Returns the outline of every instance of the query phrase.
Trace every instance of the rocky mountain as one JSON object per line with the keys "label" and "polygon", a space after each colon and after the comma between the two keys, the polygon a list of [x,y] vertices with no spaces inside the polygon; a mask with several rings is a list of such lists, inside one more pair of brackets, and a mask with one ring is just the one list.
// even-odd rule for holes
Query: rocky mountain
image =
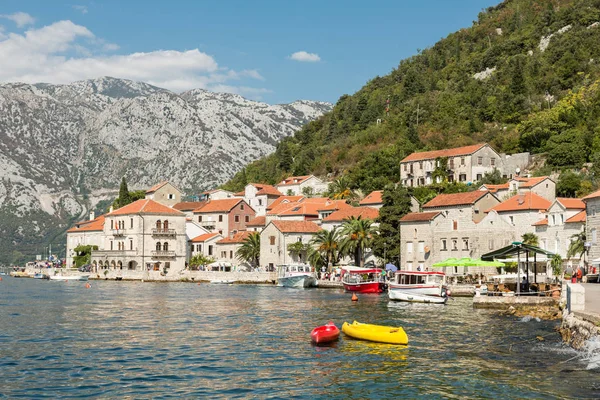
{"label": "rocky mountain", "polygon": [[55,249],[63,243],[61,236],[72,221],[81,218],[100,201],[113,197],[123,175],[127,180],[131,189],[144,189],[162,180],[168,180],[191,194],[222,183],[248,163],[272,152],[279,140],[291,135],[303,125],[330,110],[331,104],[313,101],[297,101],[291,104],[271,105],[246,99],[235,94],[215,93],[197,89],[179,94],[143,83],[107,77],[64,85],[11,83],[0,85],[0,199],[0,264],[21,261],[42,253],[44,246],[51,243]]}

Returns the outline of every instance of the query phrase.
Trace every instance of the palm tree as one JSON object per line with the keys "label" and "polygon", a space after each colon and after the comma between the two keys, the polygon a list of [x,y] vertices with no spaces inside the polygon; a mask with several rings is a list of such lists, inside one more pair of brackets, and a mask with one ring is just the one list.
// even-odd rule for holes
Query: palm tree
{"label": "palm tree", "polygon": [[337,200],[346,199],[351,198],[355,196],[354,192],[350,188],[350,183],[348,179],[344,176],[342,176],[331,183],[329,187],[329,194],[332,199]]}
{"label": "palm tree", "polygon": [[525,244],[538,247],[539,245],[539,240],[538,236],[533,233],[526,233],[522,235],[522,243]]}
{"label": "palm tree", "polygon": [[581,258],[585,254],[586,250],[585,244],[586,240],[586,234],[585,230],[581,232],[571,236],[571,242],[567,251],[567,259],[571,259],[573,257],[578,255]]}
{"label": "palm tree", "polygon": [[260,252],[260,233],[254,232],[249,235],[244,241],[240,248],[236,251],[236,255],[239,260],[248,262],[254,267],[259,266]]}
{"label": "palm tree", "polygon": [[324,230],[318,231],[312,239],[310,243],[314,246],[316,251],[320,254],[322,261],[325,266],[333,265],[339,261],[340,253],[340,234],[337,227],[330,231]]}
{"label": "palm tree", "polygon": [[369,219],[363,219],[359,216],[358,218],[352,217],[349,219],[345,220],[342,226],[341,233],[344,237],[341,244],[341,250],[343,254],[353,254],[356,263],[362,267],[364,266],[364,250],[372,246],[374,236],[377,232],[376,228],[373,225],[373,221]]}

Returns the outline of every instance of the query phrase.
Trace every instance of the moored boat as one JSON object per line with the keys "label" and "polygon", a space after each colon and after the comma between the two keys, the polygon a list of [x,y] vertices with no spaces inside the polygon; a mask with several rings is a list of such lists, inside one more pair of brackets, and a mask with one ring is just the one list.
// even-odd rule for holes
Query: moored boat
{"label": "moored boat", "polygon": [[379,293],[383,292],[385,285],[382,276],[382,270],[377,268],[363,268],[352,266],[344,266],[342,269],[342,280],[345,290],[354,292],[365,293]]}
{"label": "moored boat", "polygon": [[317,282],[316,277],[310,266],[301,264],[288,264],[278,266],[278,286],[287,287],[300,288],[317,287]]}
{"label": "moored boat", "polygon": [[311,332],[311,340],[316,344],[321,344],[333,342],[339,338],[340,332],[339,328],[331,321],[325,325],[314,328]]}
{"label": "moored boat", "polygon": [[402,327],[396,327],[366,324],[355,321],[351,324],[344,322],[341,330],[347,335],[353,338],[375,342],[392,344],[407,345],[408,343],[408,337]]}
{"label": "moored boat", "polygon": [[436,271],[397,271],[394,276],[393,281],[388,284],[388,292],[390,295],[390,299],[399,300],[398,298],[392,298],[392,292],[401,292],[412,295],[424,296],[445,297],[451,295],[445,284],[445,273]]}
{"label": "moored boat", "polygon": [[50,280],[65,281],[87,281],[89,277],[88,275],[53,275],[49,277]]}
{"label": "moored boat", "polygon": [[424,295],[413,293],[408,293],[403,291],[397,290],[389,290],[388,295],[391,301],[392,300],[410,302],[426,303],[437,304],[446,304],[448,297],[446,296],[441,297],[437,296]]}
{"label": "moored boat", "polygon": [[236,281],[232,280],[211,280],[210,283],[213,284],[232,284]]}
{"label": "moored boat", "polygon": [[35,273],[33,277],[35,279],[49,279],[49,275],[47,275],[43,273]]}

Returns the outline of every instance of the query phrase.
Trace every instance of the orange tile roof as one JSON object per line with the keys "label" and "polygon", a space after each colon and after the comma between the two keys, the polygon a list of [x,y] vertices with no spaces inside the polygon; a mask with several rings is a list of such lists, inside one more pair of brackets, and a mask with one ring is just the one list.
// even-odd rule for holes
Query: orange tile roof
{"label": "orange tile roof", "polygon": [[401,160],[401,163],[406,162],[426,160],[431,159],[435,159],[439,157],[452,157],[456,156],[469,155],[475,152],[488,144],[485,143],[473,145],[450,149],[439,150],[420,152],[413,153]]}
{"label": "orange tile roof", "polygon": [[576,209],[585,210],[585,204],[581,199],[575,198],[556,198],[557,201],[561,204],[567,209]]}
{"label": "orange tile roof", "polygon": [[75,226],[67,230],[67,233],[79,232],[98,231],[102,231],[104,228],[105,215],[101,215],[92,220],[84,221],[75,224]]}
{"label": "orange tile roof", "polygon": [[333,210],[351,207],[350,205],[346,205],[345,200],[332,200],[328,198],[322,198],[317,197],[313,198],[303,198],[298,201],[287,204],[284,204],[270,211],[269,214],[273,215],[273,214],[282,216],[301,215],[305,215],[318,216],[320,210]]}
{"label": "orange tile roof", "polygon": [[246,222],[246,226],[265,226],[266,222],[266,218],[265,216],[261,216],[253,219],[247,223]]}
{"label": "orange tile roof", "polygon": [[540,177],[524,178],[518,177],[513,179],[519,181],[519,188],[530,188],[536,185],[549,178],[548,176],[542,176]]}
{"label": "orange tile roof", "polygon": [[295,202],[303,198],[302,194],[297,196],[282,196],[273,201],[267,208],[267,210],[271,210],[283,203],[286,203]]}
{"label": "orange tile roof", "polygon": [[357,218],[360,217],[363,219],[370,219],[375,220],[379,214],[379,210],[375,208],[363,206],[364,207],[353,207],[341,209],[334,212],[330,215],[322,220],[325,222],[340,222],[353,217]]}
{"label": "orange tile roof", "polygon": [[322,229],[318,225],[313,222],[307,221],[289,221],[275,220],[271,222],[277,229],[283,233],[315,233]]}
{"label": "orange tile roof", "polygon": [[310,175],[306,176],[295,176],[289,177],[285,179],[280,183],[275,186],[283,186],[299,184],[303,182],[312,176],[313,175]]}
{"label": "orange tile roof", "polygon": [[349,208],[353,208],[353,206],[347,203],[346,200],[329,200],[329,201],[319,208],[318,211],[334,211]]}
{"label": "orange tile roof", "polygon": [[474,204],[477,201],[489,193],[488,191],[477,190],[470,192],[448,194],[440,194],[430,201],[423,205],[423,209],[427,208],[438,207],[445,207]]}
{"label": "orange tile roof", "polygon": [[206,201],[202,201],[198,202],[181,202],[174,205],[173,206],[174,209],[181,211],[192,211],[200,208],[206,204]]}
{"label": "orange tile roof", "polygon": [[432,220],[442,212],[422,212],[420,213],[411,213],[407,214],[400,219],[400,222],[419,222],[430,221]]}
{"label": "orange tile roof", "polygon": [[170,207],[164,205],[150,199],[141,199],[129,204],[114,211],[111,213],[107,214],[107,216],[123,215],[134,214],[155,214],[184,215],[183,213]]}
{"label": "orange tile roof", "polygon": [[586,212],[587,211],[583,210],[581,211],[565,221],[565,223],[585,223],[586,221]]}
{"label": "orange tile roof", "polygon": [[257,190],[257,191],[256,195],[279,196],[283,196],[283,194],[272,185],[264,184],[258,184],[252,183],[249,185],[253,185]]}
{"label": "orange tile roof", "polygon": [[146,191],[146,193],[152,193],[156,191],[168,183],[168,181],[164,181],[155,185]]}
{"label": "orange tile roof", "polygon": [[587,200],[600,197],[600,190],[597,191],[592,193],[582,198],[583,201],[587,201]]}
{"label": "orange tile roof", "polygon": [[383,202],[382,196],[384,191],[380,190],[378,191],[373,191],[362,200],[361,200],[359,204],[361,205],[376,204],[382,204]]}
{"label": "orange tile roof", "polygon": [[196,243],[204,242],[209,240],[217,236],[219,236],[219,233],[207,233],[198,236],[192,239],[191,242]]}
{"label": "orange tile roof", "polygon": [[493,193],[495,193],[499,190],[508,190],[509,188],[509,182],[502,184],[497,184],[495,185],[491,184],[487,184],[481,185],[484,187],[488,190]]}
{"label": "orange tile roof", "polygon": [[[245,200],[238,198],[232,198],[230,199],[209,200],[205,205],[198,209],[194,209],[194,213],[226,213],[232,210],[239,203]],[[244,202],[244,205],[250,208],[251,207]]]}
{"label": "orange tile roof", "polygon": [[518,194],[499,204],[487,211],[494,210],[497,212],[531,210],[539,210],[546,211],[551,205],[550,201],[532,192],[528,192],[525,194]]}
{"label": "orange tile roof", "polygon": [[234,196],[241,197],[245,196],[245,191],[243,191],[245,190],[234,193]]}
{"label": "orange tile roof", "polygon": [[238,243],[243,243],[247,237],[254,233],[256,234],[259,232],[255,232],[243,231],[242,232],[238,232],[231,237],[227,237],[222,239],[217,242],[217,244]]}
{"label": "orange tile roof", "polygon": [[543,226],[548,225],[548,220],[549,219],[545,218],[532,224],[532,226]]}

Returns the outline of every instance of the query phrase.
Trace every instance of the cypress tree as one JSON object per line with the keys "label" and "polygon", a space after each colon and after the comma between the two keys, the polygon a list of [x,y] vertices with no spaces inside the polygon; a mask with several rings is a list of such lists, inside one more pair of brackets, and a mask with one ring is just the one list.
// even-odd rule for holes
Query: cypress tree
{"label": "cypress tree", "polygon": [[120,185],[118,203],[118,207],[122,207],[132,202],[130,194],[128,190],[127,184],[125,178],[126,177],[123,177]]}

